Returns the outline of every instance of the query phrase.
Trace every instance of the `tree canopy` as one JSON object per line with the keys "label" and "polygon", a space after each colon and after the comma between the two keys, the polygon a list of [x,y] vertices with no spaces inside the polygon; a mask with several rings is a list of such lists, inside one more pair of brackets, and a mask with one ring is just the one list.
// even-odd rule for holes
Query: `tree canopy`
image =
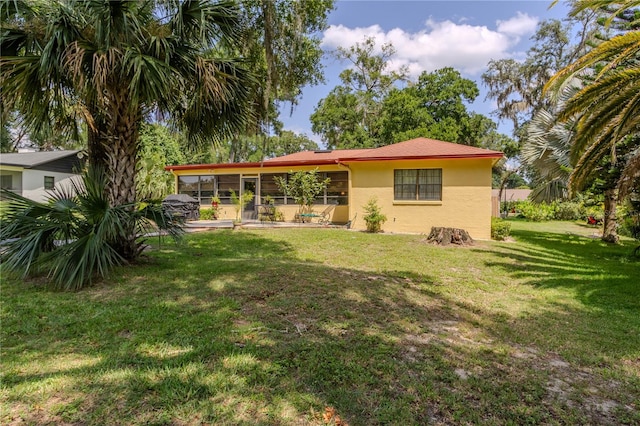
{"label": "tree canopy", "polygon": [[[234,2],[201,0],[183,2],[107,0],[97,1],[62,0],[54,2],[3,2],[0,12],[2,31],[0,38],[0,82],[2,86],[3,108],[19,111],[27,128],[39,131],[49,126],[70,135],[76,133],[80,122],[87,125],[89,163],[106,171],[108,180],[106,188],[110,202],[115,205],[136,202],[136,175],[137,143],[141,124],[150,113],[165,116],[186,131],[192,141],[220,138],[244,127],[247,118],[246,107],[252,82],[250,73],[241,65],[236,51],[240,37],[239,10]],[[137,248],[133,237],[121,244],[119,251],[126,258],[135,257]]]}
{"label": "tree canopy", "polygon": [[331,148],[363,148],[383,145],[380,139],[380,120],[382,112],[382,103],[396,82],[403,81],[406,77],[406,70],[393,71],[388,69],[388,61],[396,51],[391,44],[381,45],[380,52],[376,53],[375,39],[367,38],[348,48],[338,48],[333,54],[336,59],[350,63],[350,67],[340,73],[341,84],[335,87],[327,96],[319,102],[310,118],[313,132],[321,135],[327,146]]}
{"label": "tree canopy", "polygon": [[389,61],[395,51],[390,44],[383,45],[378,53],[373,39],[370,38],[349,48],[340,48],[335,54],[337,58],[350,62],[351,66],[340,74],[341,84],[335,87],[325,98],[320,101],[311,117],[313,131],[321,136],[329,148],[357,148],[382,146],[420,136],[470,145],[502,149],[502,144],[508,144],[508,139],[497,134],[497,125],[488,117],[469,111],[467,105],[475,100],[479,93],[477,85],[452,68],[445,68],[430,72],[423,72],[414,82],[408,78],[406,70],[389,71]]}

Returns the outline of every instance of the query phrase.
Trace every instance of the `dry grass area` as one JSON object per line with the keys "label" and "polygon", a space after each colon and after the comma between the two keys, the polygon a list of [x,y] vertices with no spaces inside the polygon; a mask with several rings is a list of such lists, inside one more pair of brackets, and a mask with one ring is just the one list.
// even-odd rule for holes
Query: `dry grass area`
{"label": "dry grass area", "polygon": [[117,270],[110,279],[77,293],[56,293],[43,288],[40,281],[27,282],[2,274],[0,424],[171,424],[354,425],[401,424],[639,424],[640,415],[640,262],[629,257],[633,244],[610,247],[590,237],[594,229],[567,222],[536,224],[513,222],[515,242],[479,242],[475,246],[442,248],[423,243],[424,235],[373,235],[334,229],[276,229],[208,232],[190,236],[182,245],[156,244],[141,264]]}

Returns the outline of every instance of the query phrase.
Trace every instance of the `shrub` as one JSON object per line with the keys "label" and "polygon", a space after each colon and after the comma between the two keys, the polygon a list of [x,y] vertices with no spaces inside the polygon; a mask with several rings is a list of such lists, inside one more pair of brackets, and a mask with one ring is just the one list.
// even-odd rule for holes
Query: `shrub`
{"label": "shrub", "polygon": [[589,210],[585,207],[583,203],[575,201],[563,201],[561,202],[555,201],[550,204],[544,203],[536,203],[528,201],[518,201],[516,208],[519,214],[519,216],[531,221],[562,220],[576,220],[583,219],[589,215],[598,216],[589,212]]}
{"label": "shrub", "polygon": [[203,220],[212,220],[216,218],[216,211],[212,208],[206,208],[200,210],[200,219]]}
{"label": "shrub", "polygon": [[377,197],[371,197],[368,202],[363,208],[366,214],[363,218],[366,224],[367,230],[369,232],[376,233],[381,231],[381,226],[387,219],[386,215],[382,214],[381,210],[377,203]]}
{"label": "shrub", "polygon": [[491,238],[495,240],[501,241],[507,238],[510,234],[511,227],[511,223],[496,217],[492,217],[491,224]]}
{"label": "shrub", "polygon": [[553,202],[551,206],[553,211],[553,219],[558,220],[575,220],[582,219],[586,217],[586,208],[578,202],[565,201],[563,202]]}
{"label": "shrub", "polygon": [[545,203],[534,203],[530,201],[526,200],[527,201],[521,201],[517,203],[517,209],[519,216],[531,221],[541,221],[550,220],[553,216],[553,210],[551,206]]}

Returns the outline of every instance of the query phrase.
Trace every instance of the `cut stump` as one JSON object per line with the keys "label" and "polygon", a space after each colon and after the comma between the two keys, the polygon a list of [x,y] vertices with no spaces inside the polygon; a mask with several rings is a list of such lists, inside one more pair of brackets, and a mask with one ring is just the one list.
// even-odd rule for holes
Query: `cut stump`
{"label": "cut stump", "polygon": [[458,228],[440,227],[432,227],[429,235],[427,238],[428,243],[446,246],[450,244],[463,245],[473,245],[473,240],[467,231]]}

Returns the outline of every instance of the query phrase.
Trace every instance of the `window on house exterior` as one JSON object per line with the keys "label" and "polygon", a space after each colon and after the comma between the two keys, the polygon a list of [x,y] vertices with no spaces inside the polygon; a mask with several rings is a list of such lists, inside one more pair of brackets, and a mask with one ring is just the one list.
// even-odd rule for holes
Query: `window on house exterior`
{"label": "window on house exterior", "polygon": [[178,194],[187,194],[195,199],[199,199],[199,176],[178,176]]}
{"label": "window on house exterior", "polygon": [[217,195],[220,199],[221,204],[231,204],[231,193],[232,189],[238,196],[240,193],[240,174],[235,174],[233,175],[221,175],[217,176]]}
{"label": "window on house exterior", "polygon": [[394,171],[394,200],[419,200],[440,201],[442,198],[442,169],[402,169]]}
{"label": "window on house exterior", "polygon": [[213,175],[201,175],[199,183],[199,198],[200,204],[206,205],[211,204],[212,198],[215,194],[215,179]]}
{"label": "window on house exterior", "polygon": [[331,180],[326,189],[326,199],[325,204],[329,204],[348,205],[348,172],[329,172],[325,175]]}
{"label": "window on house exterior", "polygon": [[44,176],[44,189],[49,190],[53,190],[55,186],[55,178],[52,176]]}
{"label": "window on house exterior", "polygon": [[[286,204],[287,200],[283,192],[278,187],[274,178],[279,177],[287,179],[287,173],[281,173],[271,174],[265,173],[260,175],[260,193],[262,200],[259,201],[263,203],[264,197],[269,196],[274,199],[274,204],[280,204],[278,205]],[[294,201],[289,200],[291,204]]]}
{"label": "window on house exterior", "polygon": [[0,178],[0,188],[5,189],[9,190],[13,189],[13,176],[11,175],[1,175]]}
{"label": "window on house exterior", "polygon": [[[317,174],[319,180],[323,180],[328,177],[331,180],[325,191],[316,198],[315,204],[331,204],[348,205],[348,172],[322,172]],[[279,189],[273,178],[277,176],[287,179],[288,173],[279,173],[277,174],[261,174],[261,197],[263,198],[268,195],[272,197],[276,204],[295,204],[293,198],[285,196]]]}

